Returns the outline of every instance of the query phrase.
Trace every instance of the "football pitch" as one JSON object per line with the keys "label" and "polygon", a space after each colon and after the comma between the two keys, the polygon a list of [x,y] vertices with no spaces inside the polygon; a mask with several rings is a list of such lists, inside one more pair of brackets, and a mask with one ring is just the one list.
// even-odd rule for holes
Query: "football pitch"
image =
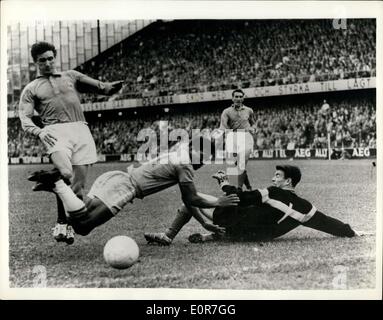
{"label": "football pitch", "polygon": [[[169,225],[181,204],[180,191],[176,186],[128,205],[114,218],[85,237],[76,236],[73,246],[55,242],[50,231],[56,220],[56,201],[54,195],[46,192],[31,192],[33,183],[26,180],[28,173],[42,169],[49,169],[51,165],[9,165],[9,262],[11,287],[33,287],[36,275],[36,268],[44,267],[48,287],[85,288],[103,287],[122,288],[177,288],[210,289],[334,289],[334,281],[340,269],[346,276],[343,289],[369,289],[375,287],[375,236],[346,239],[335,237],[303,227],[299,227],[283,237],[270,242],[222,242],[198,244],[188,243],[187,236],[196,232],[205,232],[195,219],[188,223],[169,247],[145,244],[144,232],[162,232]],[[354,229],[376,232],[376,168],[372,166],[372,160],[301,160],[288,163],[298,165],[302,171],[303,176],[296,193],[309,200],[321,211],[351,225]],[[108,239],[117,235],[127,235],[135,239],[140,249],[139,261],[129,269],[121,270],[112,269],[103,260],[103,248]],[[248,171],[253,187],[268,187],[276,164],[282,161],[256,161],[250,161]],[[212,165],[201,168],[194,174],[198,191],[215,195],[221,194],[211,175],[223,166]],[[91,168],[86,190],[101,173],[112,170],[125,170],[127,163],[100,163]]]}

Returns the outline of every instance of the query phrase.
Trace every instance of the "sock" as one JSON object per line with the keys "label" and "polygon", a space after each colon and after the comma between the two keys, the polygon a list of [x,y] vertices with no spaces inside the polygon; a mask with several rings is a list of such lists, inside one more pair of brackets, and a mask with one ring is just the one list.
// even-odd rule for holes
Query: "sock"
{"label": "sock", "polygon": [[239,188],[243,188],[241,187],[243,186],[246,179],[246,173],[245,171],[241,173],[240,173],[237,178],[238,180],[237,179],[238,183],[237,185]]}
{"label": "sock", "polygon": [[70,215],[70,212],[77,212],[82,210],[80,209],[85,209],[85,205],[83,201],[78,198],[69,186],[65,184],[63,180],[58,180],[55,184],[53,191],[59,196],[63,203],[66,212]]}
{"label": "sock", "polygon": [[93,205],[91,203],[88,208],[83,207],[77,211],[70,212],[70,216],[69,220],[74,229],[77,234],[85,236],[91,232],[95,228],[103,224],[109,220],[114,217],[113,213],[104,206]]}
{"label": "sock", "polygon": [[179,232],[185,224],[189,222],[192,216],[192,215],[188,210],[186,207],[182,207],[182,208],[178,210],[176,216],[171,225],[166,231],[165,233],[170,239],[174,239],[175,237]]}
{"label": "sock", "polygon": [[244,182],[245,185],[248,190],[251,190],[251,186],[248,175],[247,176],[247,172],[245,169],[244,173],[245,177]]}

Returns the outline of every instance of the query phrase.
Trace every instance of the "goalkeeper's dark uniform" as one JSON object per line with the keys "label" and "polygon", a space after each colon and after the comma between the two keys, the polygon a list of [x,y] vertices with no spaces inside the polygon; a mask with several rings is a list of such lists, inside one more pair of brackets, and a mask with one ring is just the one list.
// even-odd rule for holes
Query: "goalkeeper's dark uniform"
{"label": "goalkeeper's dark uniform", "polygon": [[283,235],[300,225],[308,227],[340,237],[352,237],[356,235],[350,226],[336,219],[330,217],[320,212],[308,201],[296,195],[294,191],[282,189],[274,186],[269,187],[265,189],[259,189],[252,191],[243,191],[233,186],[226,185],[221,189],[227,194],[237,194],[240,199],[240,203],[238,207],[222,207],[216,208],[213,214],[213,223],[222,226],[226,228],[226,236],[233,239],[258,241],[263,240],[270,240]]}

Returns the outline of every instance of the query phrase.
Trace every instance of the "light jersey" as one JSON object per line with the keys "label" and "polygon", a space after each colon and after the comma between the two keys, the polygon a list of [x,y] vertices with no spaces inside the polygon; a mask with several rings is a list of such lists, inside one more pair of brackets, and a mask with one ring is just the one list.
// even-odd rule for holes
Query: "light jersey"
{"label": "light jersey", "polygon": [[79,93],[79,89],[83,92],[96,92],[102,94],[107,94],[110,87],[81,73],[74,70],[69,70],[64,72],[57,72],[48,76],[39,76],[25,87],[21,95],[19,106],[19,114],[23,129],[27,132],[37,135],[41,130],[32,122],[31,118],[36,110],[41,118],[44,126],[58,123],[79,122],[85,122],[85,118],[82,109]]}
{"label": "light jersey", "polygon": [[56,123],[81,121],[85,121],[78,92],[76,88],[76,83],[85,75],[73,70],[60,73],[58,72],[48,77],[46,76],[40,76],[26,86],[22,94],[20,104],[33,104],[34,109],[39,113],[45,125]]}
{"label": "light jersey", "polygon": [[144,164],[137,168],[129,168],[128,171],[137,188],[137,198],[141,198],[160,191],[179,183],[186,183],[193,182],[194,175],[188,152],[184,152],[182,153],[175,151],[173,152],[167,153]]}
{"label": "light jersey", "polygon": [[[251,123],[250,125],[249,119],[253,116],[254,112],[252,109],[246,106],[242,105],[238,110],[233,105],[223,110],[221,117],[220,129],[230,129],[234,130],[243,129],[245,130],[251,128]],[[227,127],[223,124],[226,122],[227,123]]]}

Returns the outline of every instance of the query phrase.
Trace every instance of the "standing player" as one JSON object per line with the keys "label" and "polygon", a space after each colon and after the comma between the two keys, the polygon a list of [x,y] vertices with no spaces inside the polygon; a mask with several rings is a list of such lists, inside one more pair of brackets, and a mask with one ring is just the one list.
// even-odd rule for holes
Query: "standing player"
{"label": "standing player", "polygon": [[325,99],[324,101],[323,99],[323,103],[319,111],[319,113],[323,118],[327,120],[329,115],[330,115],[330,106]]}
{"label": "standing player", "polygon": [[244,93],[241,89],[237,89],[232,92],[232,98],[233,104],[222,112],[221,119],[220,130],[232,130],[233,132],[229,131],[226,135],[226,151],[233,154],[237,154],[237,162],[236,160],[237,170],[236,174],[238,181],[238,187],[241,189],[244,183],[247,189],[252,189],[247,175],[246,166],[253,148],[254,142],[252,135],[253,131],[254,131],[252,127],[255,123],[253,110],[243,104],[244,98]]}
{"label": "standing player", "polygon": [[[186,207],[209,208],[221,206],[236,206],[239,200],[236,195],[223,196],[212,200],[200,196],[197,192],[193,181],[194,175],[193,171],[203,166],[204,162],[209,161],[211,157],[211,151],[204,152],[205,145],[213,145],[211,141],[206,138],[199,137],[198,148],[193,142],[190,149],[183,151],[176,150],[162,155],[158,158],[152,160],[135,169],[128,170],[128,172],[116,171],[108,171],[97,178],[88,194],[90,200],[85,203],[75,195],[73,191],[65,184],[59,172],[55,171],[38,171],[29,180],[38,182],[33,190],[53,191],[63,202],[70,222],[77,234],[87,235],[96,227],[104,223],[113,217],[127,204],[135,198],[142,198],[178,184],[180,188],[183,201]],[[214,232],[222,232],[221,228],[205,221],[199,211],[195,210],[195,218],[208,230]]]}
{"label": "standing player", "polygon": [[[272,180],[273,185],[267,188],[250,191],[245,191],[230,185],[224,172],[219,172],[213,176],[218,180],[221,188],[227,195],[236,194],[240,199],[239,206],[231,208],[216,208],[215,210],[192,208],[198,211],[215,224],[225,229],[224,236],[222,231],[204,235],[197,233],[190,236],[189,241],[194,243],[212,241],[226,238],[234,240],[261,241],[271,240],[281,236],[301,225],[340,237],[351,237],[369,234],[354,231],[350,226],[321,212],[308,201],[298,196],[295,191],[295,187],[301,179],[301,172],[298,167],[287,165],[276,166],[276,170]],[[145,235],[146,239],[162,245],[169,245],[183,226],[180,217],[174,221],[165,233],[154,233]],[[186,208],[182,208],[184,225],[188,222],[194,213]],[[214,201],[215,197],[204,194],[205,198]]]}
{"label": "standing player", "polygon": [[[57,72],[55,64],[57,51],[51,43],[39,42],[32,45],[31,54],[39,72],[38,77],[26,86],[22,93],[19,106],[19,115],[23,130],[40,138],[45,146],[53,164],[67,181],[71,181],[71,188],[81,200],[89,165],[97,162],[97,156],[95,143],[86,122],[81,106],[79,96],[79,92],[92,92],[100,94],[111,95],[118,92],[122,87],[122,81],[104,83],[93,79],[73,70],[62,72]],[[57,197],[58,213],[57,223],[53,230],[53,236],[58,241],[64,241],[70,244],[74,241],[73,229],[68,225],[62,201]],[[43,120],[44,128],[37,127],[32,120],[35,110]]]}

